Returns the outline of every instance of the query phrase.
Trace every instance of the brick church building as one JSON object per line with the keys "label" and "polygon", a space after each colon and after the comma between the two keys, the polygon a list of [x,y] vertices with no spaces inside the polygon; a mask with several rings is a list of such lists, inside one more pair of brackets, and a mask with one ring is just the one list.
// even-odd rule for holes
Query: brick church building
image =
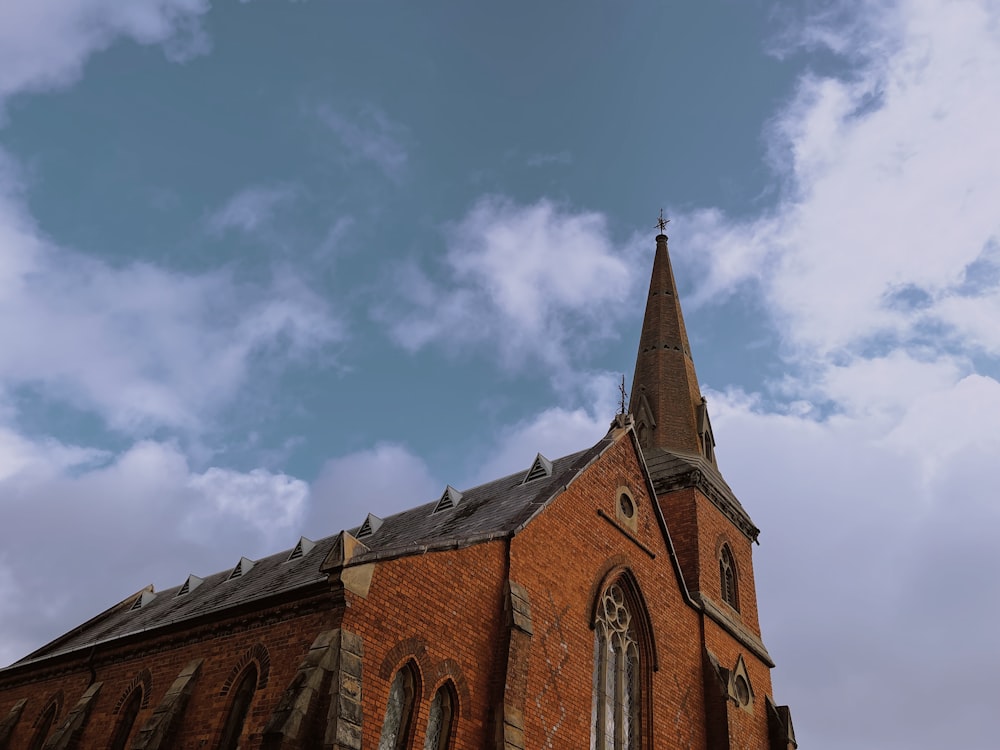
{"label": "brick church building", "polygon": [[383,519],[370,515],[353,528],[315,542],[303,537],[294,548],[202,578],[191,575],[178,587],[138,592],[0,672],[0,750],[159,749],[528,750],[586,748],[605,750],[723,749],[790,750],[796,746],[789,709],[773,700],[770,669],[774,666],[760,635],[751,550],[759,531],[718,470],[707,405],[699,390],[665,238],[661,233],[656,249],[628,413],[616,416],[603,440],[576,453],[551,460],[539,454],[523,471],[461,492],[448,485],[437,500]]}

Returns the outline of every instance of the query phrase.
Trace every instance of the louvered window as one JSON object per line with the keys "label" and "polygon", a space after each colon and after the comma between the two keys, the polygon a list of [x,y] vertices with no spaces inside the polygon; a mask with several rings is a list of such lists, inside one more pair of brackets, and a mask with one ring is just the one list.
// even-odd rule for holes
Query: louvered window
{"label": "louvered window", "polygon": [[720,557],[720,584],[722,599],[735,610],[739,611],[738,585],[735,565],[731,551],[727,545],[724,545]]}

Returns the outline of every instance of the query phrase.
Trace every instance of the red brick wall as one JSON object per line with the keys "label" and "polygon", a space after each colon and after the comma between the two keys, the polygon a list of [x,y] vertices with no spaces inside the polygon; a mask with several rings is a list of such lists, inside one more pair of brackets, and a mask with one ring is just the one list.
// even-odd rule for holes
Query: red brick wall
{"label": "red brick wall", "polygon": [[[270,663],[267,685],[255,694],[244,732],[244,748],[258,748],[263,726],[316,635],[328,626],[329,612],[315,612],[310,615],[252,625],[218,622],[200,638],[174,645],[168,638],[150,638],[140,646],[95,652],[94,672],[103,685],[80,739],[80,750],[106,748],[119,717],[112,712],[124,691],[143,668],[150,670],[151,686],[149,705],[140,711],[133,728],[132,738],[148,719],[180,671],[193,659],[201,657],[204,661],[184,716],[183,731],[175,747],[180,750],[215,746],[232,696],[219,696],[236,663],[257,643],[266,647]],[[58,664],[64,673],[26,683],[0,687],[0,712],[4,715],[19,698],[28,697],[28,702],[9,744],[11,749],[27,747],[32,735],[32,725],[51,694],[61,689],[64,695],[62,708],[53,729],[63,721],[92,679],[85,656]]]}
{"label": "red brick wall", "polygon": [[[626,437],[611,448],[606,455],[515,538],[512,549],[511,578],[525,586],[531,598],[535,628],[529,673],[527,748],[589,747],[592,693],[594,634],[590,626],[590,612],[608,568],[624,565],[632,571],[644,596],[655,635],[660,670],[652,674],[653,712],[644,718],[655,739],[653,747],[705,747],[699,614],[684,602],[631,441]],[[637,510],[636,543],[600,513],[616,518],[617,488],[623,485],[630,489]]]}
{"label": "red brick wall", "polygon": [[342,627],[364,638],[363,709],[364,713],[363,748],[377,748],[394,671],[413,657],[422,680],[413,725],[413,748],[423,747],[430,704],[435,690],[449,675],[455,679],[459,704],[452,749],[457,750],[482,750],[489,730],[491,687],[498,647],[503,638],[503,585],[506,578],[506,541],[493,541],[464,549],[429,553],[378,563],[366,599],[348,592],[348,608]]}

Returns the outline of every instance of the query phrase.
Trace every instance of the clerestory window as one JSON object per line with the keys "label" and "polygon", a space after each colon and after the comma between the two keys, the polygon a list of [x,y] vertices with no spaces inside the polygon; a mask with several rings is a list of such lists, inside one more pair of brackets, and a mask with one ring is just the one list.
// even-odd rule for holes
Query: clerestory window
{"label": "clerestory window", "polygon": [[414,708],[417,682],[412,664],[407,664],[397,672],[390,687],[388,702],[378,750],[405,750],[409,745],[410,732]]}
{"label": "clerestory window", "polygon": [[720,584],[722,597],[723,601],[739,612],[738,586],[735,563],[730,549],[728,545],[723,545],[719,560],[720,572]]}
{"label": "clerestory window", "polygon": [[595,621],[594,667],[591,734],[591,750],[638,750],[641,736],[640,665],[640,651],[634,618],[621,585],[613,582],[602,594]]}

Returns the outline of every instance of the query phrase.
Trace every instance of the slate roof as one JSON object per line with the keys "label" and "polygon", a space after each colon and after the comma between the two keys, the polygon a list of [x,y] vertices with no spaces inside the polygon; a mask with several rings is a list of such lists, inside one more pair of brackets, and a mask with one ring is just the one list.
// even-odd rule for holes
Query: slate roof
{"label": "slate roof", "polygon": [[[516,533],[613,442],[607,436],[591,448],[554,460],[551,475],[523,483],[528,469],[464,491],[460,502],[453,508],[432,514],[438,499],[385,518],[375,533],[360,540],[369,550],[350,559],[353,564],[440,549],[461,547]],[[307,555],[288,561],[292,548],[258,560],[242,576],[228,581],[232,568],[205,577],[190,593],[177,596],[184,583],[158,592],[139,609],[130,609],[142,592],[137,593],[12,665],[8,669],[144,632],[148,632],[265,600],[300,589],[323,585],[327,577],[319,568],[338,540],[339,534],[320,539]],[[361,525],[348,530],[356,536]]]}
{"label": "slate roof", "polygon": [[699,454],[690,454],[677,451],[669,451],[659,448],[650,448],[643,451],[647,468],[657,494],[679,486],[699,485],[712,502],[718,506],[750,538],[755,541],[759,531],[748,514],[714,464]]}

